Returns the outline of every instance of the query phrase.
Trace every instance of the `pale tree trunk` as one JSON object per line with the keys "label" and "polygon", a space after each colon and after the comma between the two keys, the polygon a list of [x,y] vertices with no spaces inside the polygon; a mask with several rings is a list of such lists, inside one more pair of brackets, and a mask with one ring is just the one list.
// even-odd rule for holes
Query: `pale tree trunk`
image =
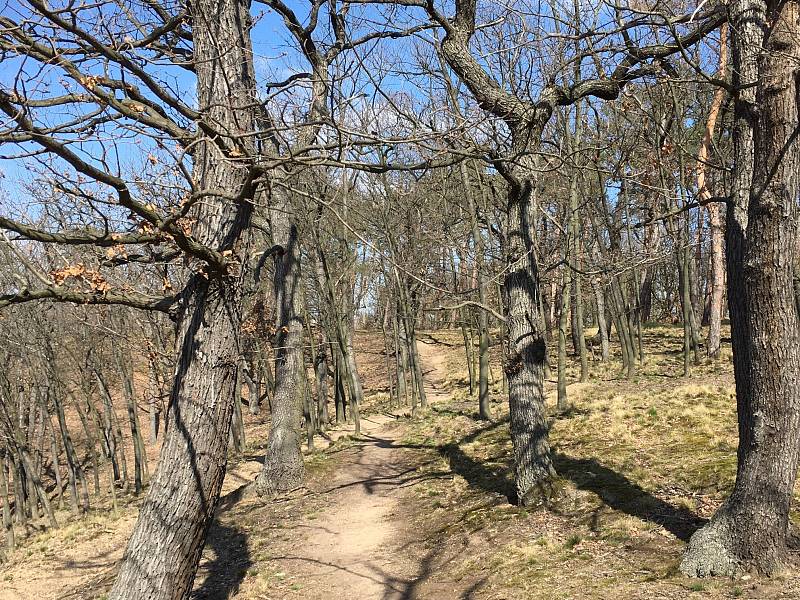
{"label": "pale tree trunk", "polygon": [[730,5],[734,58],[734,82],[742,95],[736,109],[735,147],[737,168],[732,206],[728,209],[728,275],[739,428],[738,468],[733,492],[709,523],[691,538],[680,569],[692,576],[731,575],[746,568],[770,575],[785,564],[789,523],[789,513],[797,471],[800,434],[800,321],[792,288],[794,252],[797,243],[800,152],[795,136],[799,125],[795,75],[800,52],[800,3],[783,2],[769,8],[759,0],[741,0]]}
{"label": "pale tree trunk", "polygon": [[[718,358],[720,353],[721,339],[721,325],[724,290],[724,261],[723,232],[720,203],[712,202],[707,206],[711,237],[710,264],[710,284],[711,290],[709,306],[709,330],[706,350],[708,358]],[[706,163],[709,159],[717,118],[726,94],[724,88],[719,87],[715,90],[705,129],[703,140],[698,153],[697,185],[701,201],[707,201],[713,196],[706,183]],[[725,79],[727,56],[727,22],[720,27],[720,40],[719,63],[717,78]]]}
{"label": "pale tree trunk", "polygon": [[[207,532],[219,498],[227,460],[227,448],[240,353],[241,298],[236,274],[208,270],[193,275],[186,288],[178,322],[176,348],[179,358],[166,418],[166,429],[160,458],[123,558],[110,598],[114,600],[180,600],[189,596]],[[254,76],[251,60],[249,2],[241,0],[194,0],[191,5],[198,100],[210,127],[222,133],[218,143],[248,145],[249,141],[240,134],[254,132]],[[221,252],[237,252],[242,232],[248,227],[252,204],[246,201],[250,177],[248,168],[222,156],[217,143],[204,141],[198,145],[194,158],[194,178],[199,189],[220,190],[232,196],[243,194],[245,201],[235,203],[211,196],[197,206],[195,236],[207,246]]]}

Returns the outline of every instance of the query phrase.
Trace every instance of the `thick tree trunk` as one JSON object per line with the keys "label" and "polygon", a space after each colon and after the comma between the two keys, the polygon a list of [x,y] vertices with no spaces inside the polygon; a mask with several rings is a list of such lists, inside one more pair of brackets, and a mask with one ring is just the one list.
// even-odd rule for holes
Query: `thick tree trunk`
{"label": "thick tree trunk", "polygon": [[[160,458],[109,598],[116,600],[181,600],[189,596],[209,525],[215,512],[225,472],[227,448],[240,354],[241,299],[239,282],[233,274],[206,270],[193,275],[184,292],[176,339],[178,363],[167,413],[166,429]],[[195,237],[218,252],[237,252],[240,239],[249,222],[252,203],[248,202],[249,170],[222,155],[218,143],[248,145],[246,135],[254,130],[254,79],[250,41],[249,2],[242,0],[194,0],[191,5],[198,100],[208,126],[222,134],[216,142],[205,141],[198,145],[194,159],[194,180],[200,190],[220,190],[231,196],[244,195],[244,201],[234,203],[211,195],[197,207]]]}
{"label": "thick tree trunk", "polygon": [[[543,380],[546,351],[544,324],[540,310],[538,265],[535,260],[531,198],[533,183],[526,176],[509,188],[505,245],[504,251],[507,271],[503,281],[502,296],[506,330],[504,344],[504,371],[507,377],[510,420],[510,432],[514,450],[514,463],[517,500],[521,505],[532,505],[548,499],[552,493],[552,479],[555,474],[550,453],[548,425],[546,419]],[[530,132],[520,133],[527,136]]]}
{"label": "thick tree trunk", "polygon": [[[734,41],[734,86],[757,82],[755,88],[742,87],[742,104],[737,106],[735,137],[737,169],[733,203],[728,212],[728,274],[739,428],[738,469],[733,493],[708,524],[691,538],[680,569],[689,576],[729,575],[746,568],[769,574],[781,567],[785,559],[789,521],[800,446],[800,321],[792,288],[794,253],[798,237],[798,208],[800,153],[795,137],[799,125],[795,73],[800,51],[800,3],[785,1],[770,9],[758,0],[742,0],[731,4],[731,30]],[[751,112],[746,103],[759,107],[759,113]]]}

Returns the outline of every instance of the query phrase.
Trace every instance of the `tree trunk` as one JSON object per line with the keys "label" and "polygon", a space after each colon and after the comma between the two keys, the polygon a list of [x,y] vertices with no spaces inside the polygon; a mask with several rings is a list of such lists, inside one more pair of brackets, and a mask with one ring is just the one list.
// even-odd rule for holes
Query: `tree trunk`
{"label": "tree trunk", "polygon": [[[728,211],[728,277],[739,426],[738,468],[733,492],[709,523],[691,538],[680,569],[692,576],[729,575],[750,568],[768,575],[784,565],[789,523],[789,513],[797,470],[800,436],[800,321],[792,288],[794,249],[797,243],[800,154],[795,136],[799,123],[795,78],[796,64],[800,54],[800,4],[786,1],[769,10],[758,0],[736,0],[729,9],[734,51],[734,84],[743,96],[737,104],[735,136],[736,174],[733,204]],[[759,113],[751,112],[746,103],[759,107]]]}
{"label": "tree trunk", "polygon": [[606,318],[605,301],[605,294],[603,288],[602,281],[598,280],[592,280],[592,286],[595,294],[597,309],[598,335],[601,343],[601,360],[606,363],[609,359],[609,331]]}
{"label": "tree trunk", "polygon": [[9,551],[15,550],[15,534],[11,514],[9,497],[10,493],[8,482],[6,462],[5,456],[0,455],[0,495],[2,495],[3,504],[2,508],[3,520],[3,527],[5,532],[6,546]]}
{"label": "tree trunk", "polygon": [[125,400],[134,453],[134,491],[137,496],[142,490],[145,478],[148,473],[147,456],[143,438],[141,434],[141,429],[136,402],[134,384],[130,363],[126,364],[121,355],[117,353],[117,367],[122,380]]}
{"label": "tree trunk", "polygon": [[[555,474],[550,453],[543,384],[544,364],[546,360],[545,330],[538,299],[539,289],[539,274],[534,251],[532,208],[533,181],[525,173],[515,185],[509,184],[506,234],[504,251],[507,270],[503,281],[502,296],[505,321],[504,370],[507,379],[510,419],[510,432],[514,450],[514,463],[517,500],[521,505],[531,505],[547,499],[552,493],[552,478]],[[526,137],[533,134],[527,131],[517,135]]]}
{"label": "tree trunk", "polygon": [[396,371],[397,387],[398,404],[408,405],[407,370],[406,350],[401,341],[401,316],[396,309],[393,318],[394,342],[395,366]]}
{"label": "tree trunk", "polygon": [[[76,409],[83,428],[86,440],[86,445],[89,451],[92,467],[95,495],[100,496],[99,465],[98,454],[96,448],[96,438],[91,429],[88,417],[75,400]],[[88,488],[85,492],[86,500],[86,505],[88,508]],[[79,468],[78,472],[82,474],[83,470]],[[91,405],[87,401],[87,406]],[[85,474],[83,478],[85,482]]]}
{"label": "tree trunk", "polygon": [[[721,327],[724,281],[723,233],[720,204],[715,202],[707,205],[709,220],[711,242],[710,257],[710,283],[711,291],[709,305],[709,331],[707,341],[707,357],[715,359],[719,357],[721,345]],[[726,94],[724,88],[718,87],[715,91],[712,101],[702,143],[698,153],[698,167],[697,184],[700,200],[707,200],[713,196],[706,183],[705,165],[709,158],[717,118]],[[727,65],[727,22],[720,27],[720,40],[719,63],[717,78],[724,79]]]}
{"label": "tree trunk", "polygon": [[[55,432],[50,417],[45,408],[45,414],[47,414],[47,421],[50,434],[49,438],[50,444],[51,463],[56,483],[56,489],[58,496],[58,508],[63,510],[64,500],[64,485],[61,470],[59,455],[59,449]],[[43,408],[46,406],[43,402]]]}
{"label": "tree trunk", "polygon": [[348,322],[343,326],[346,336],[344,351],[344,358],[348,380],[351,416],[354,423],[354,434],[358,436],[361,432],[360,421],[360,407],[363,402],[363,390],[357,366],[353,344],[354,327],[352,318],[348,316]]}
{"label": "tree trunk", "polygon": [[[567,265],[562,270],[562,277],[560,301],[558,333],[557,380],[557,409],[562,412],[567,410],[568,404],[566,381],[566,367],[567,323],[570,312],[570,301],[571,271]],[[566,257],[570,256],[565,248]]]}
{"label": "tree trunk", "polygon": [[[462,180],[466,193],[470,217],[471,233],[475,257],[475,284],[478,294],[478,302],[485,307],[487,300],[487,294],[484,273],[484,262],[485,246],[478,222],[478,211],[466,163],[462,162],[460,166]],[[491,419],[491,411],[488,380],[489,374],[489,335],[488,312],[480,308],[477,314],[478,333],[479,337],[478,370],[479,418],[487,420]]]}
{"label": "tree trunk", "polygon": [[[179,358],[166,417],[167,421],[160,458],[123,558],[120,570],[110,596],[112,600],[181,600],[189,597],[208,528],[217,505],[226,467],[228,441],[240,353],[241,300],[237,275],[204,268],[192,276],[183,294],[184,301],[178,319],[176,351]],[[248,170],[222,155],[219,144],[248,144],[249,135],[254,129],[254,78],[250,40],[249,2],[242,0],[195,0],[190,3],[198,100],[211,129],[223,132],[215,142],[204,140],[197,145],[194,157],[194,179],[199,190],[220,190],[228,196],[243,196],[243,201],[235,202],[210,194],[195,208],[195,236],[208,247],[237,256],[243,231],[248,227],[252,206]]]}
{"label": "tree trunk", "polygon": [[329,423],[328,398],[328,372],[329,368],[327,359],[328,353],[328,349],[323,337],[320,341],[315,360],[315,370],[317,382],[317,412],[320,428],[323,432],[327,427]]}
{"label": "tree trunk", "polygon": [[107,450],[107,456],[111,461],[113,473],[113,480],[118,482],[121,478],[120,464],[118,460],[117,445],[117,438],[114,431],[112,415],[113,411],[113,406],[110,394],[104,381],[99,373],[95,368],[94,373],[100,389],[103,405],[103,411],[102,432]]}
{"label": "tree trunk", "polygon": [[299,379],[302,375],[302,351],[301,344],[303,332],[299,234],[296,224],[290,221],[288,201],[284,193],[272,194],[271,220],[273,245],[281,248],[275,255],[273,292],[276,315],[276,333],[274,342],[275,362],[275,386],[272,404],[272,421],[264,464],[254,484],[259,495],[268,496],[284,493],[302,485],[305,472],[301,448],[300,426],[302,411],[301,397],[298,393]]}

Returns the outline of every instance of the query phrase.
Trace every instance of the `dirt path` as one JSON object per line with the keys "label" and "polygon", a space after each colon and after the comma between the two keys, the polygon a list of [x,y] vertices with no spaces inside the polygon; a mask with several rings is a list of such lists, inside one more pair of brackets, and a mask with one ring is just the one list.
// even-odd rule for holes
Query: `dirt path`
{"label": "dirt path", "polygon": [[[400,504],[407,487],[414,486],[416,467],[403,452],[402,438],[406,428],[404,422],[384,414],[362,420],[363,439],[350,460],[343,461],[333,482],[324,492],[330,499],[321,513],[299,526],[309,532],[291,556],[273,557],[277,562],[303,584],[295,597],[307,599],[326,598],[348,600],[396,600],[417,598],[420,584],[427,578],[429,566],[409,555],[404,543],[410,537]],[[433,404],[449,396],[442,388],[446,373],[444,358],[435,347],[420,343],[420,352],[425,369],[427,402]],[[437,598],[451,598],[451,594],[439,590]]]}
{"label": "dirt path", "polygon": [[402,429],[397,423],[371,421],[362,422],[365,440],[357,449],[352,460],[345,463],[325,493],[330,501],[320,515],[300,525],[307,531],[306,539],[297,543],[295,554],[280,558],[278,562],[289,572],[302,574],[303,589],[298,598],[340,598],[344,599],[379,598],[391,599],[406,598],[407,582],[405,567],[396,563],[391,543],[398,533],[395,519],[398,509],[398,497],[408,470],[398,465],[402,460],[397,446]]}

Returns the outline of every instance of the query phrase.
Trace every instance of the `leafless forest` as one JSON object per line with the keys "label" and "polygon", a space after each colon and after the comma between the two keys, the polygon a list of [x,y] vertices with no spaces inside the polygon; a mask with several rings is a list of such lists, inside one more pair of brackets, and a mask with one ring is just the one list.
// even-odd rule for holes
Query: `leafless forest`
{"label": "leafless forest", "polygon": [[800,0],[593,0],[99,0],[0,0],[0,598],[136,600],[326,598],[337,599],[800,598],[800,522],[795,490],[800,437]]}

